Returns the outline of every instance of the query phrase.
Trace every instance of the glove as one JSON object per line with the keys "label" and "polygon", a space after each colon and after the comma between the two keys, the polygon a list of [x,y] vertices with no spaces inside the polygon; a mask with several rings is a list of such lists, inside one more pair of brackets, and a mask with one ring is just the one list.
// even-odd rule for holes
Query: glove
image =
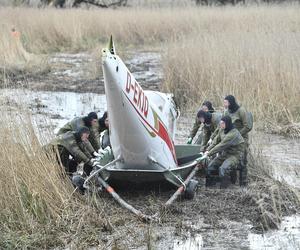
{"label": "glove", "polygon": [[90,158],[90,163],[93,165],[94,162],[97,162],[97,159],[96,158],[92,158],[91,160]]}
{"label": "glove", "polygon": [[212,139],[209,139],[208,143],[207,141],[207,145],[210,145],[212,143]]}
{"label": "glove", "polygon": [[102,156],[101,155],[95,151],[93,154],[93,156],[98,157]]}
{"label": "glove", "polygon": [[98,161],[94,161],[92,164],[93,167],[98,166],[99,166],[99,162]]}
{"label": "glove", "polygon": [[104,149],[100,148],[98,151],[99,156],[100,155],[104,153],[106,151]]}
{"label": "glove", "polygon": [[190,137],[189,136],[187,143],[187,144],[191,144],[193,139]]}
{"label": "glove", "polygon": [[108,146],[107,147],[103,149],[99,149],[98,152],[100,155],[100,156],[106,153],[110,153],[111,152],[111,148],[112,147]]}

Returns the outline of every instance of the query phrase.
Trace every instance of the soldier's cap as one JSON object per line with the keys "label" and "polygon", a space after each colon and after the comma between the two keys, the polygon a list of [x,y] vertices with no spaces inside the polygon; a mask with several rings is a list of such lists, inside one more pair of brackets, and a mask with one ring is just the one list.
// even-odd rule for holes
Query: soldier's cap
{"label": "soldier's cap", "polygon": [[96,113],[94,112],[90,112],[87,117],[88,117],[89,120],[98,119],[98,117]]}
{"label": "soldier's cap", "polygon": [[80,127],[77,132],[80,136],[85,133],[88,133],[89,135],[90,131],[88,127],[82,126],[84,127]]}

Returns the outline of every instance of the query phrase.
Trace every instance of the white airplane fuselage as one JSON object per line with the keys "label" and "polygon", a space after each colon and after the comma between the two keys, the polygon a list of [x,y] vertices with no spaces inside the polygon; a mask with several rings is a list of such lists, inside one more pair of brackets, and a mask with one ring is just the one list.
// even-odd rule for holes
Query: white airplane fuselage
{"label": "white airplane fuselage", "polygon": [[168,169],[177,167],[177,163],[173,141],[176,127],[176,108],[170,95],[152,91],[144,91],[127,68],[121,59],[116,55],[111,53],[109,49],[103,49],[102,54],[102,62],[109,120],[110,132],[110,139],[114,157],[123,159],[117,165],[118,168],[127,169],[138,169],[147,170]]}

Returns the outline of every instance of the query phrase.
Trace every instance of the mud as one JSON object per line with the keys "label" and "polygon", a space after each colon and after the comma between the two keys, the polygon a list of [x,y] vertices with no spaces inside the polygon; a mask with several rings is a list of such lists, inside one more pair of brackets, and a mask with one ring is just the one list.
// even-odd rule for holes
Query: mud
{"label": "mud", "polygon": [[[89,53],[79,53],[75,54],[61,53],[50,55],[45,62],[44,69],[36,72],[14,69],[5,71],[11,87],[18,88],[25,88],[29,90],[40,91],[70,91],[80,93],[91,93],[104,94],[104,84],[101,71],[101,54],[95,56]],[[141,84],[142,87],[153,90],[158,90],[162,79],[162,70],[160,59],[160,54],[157,52],[139,51],[135,53],[127,53],[125,56],[126,60],[124,61],[127,66]],[[6,86],[3,82],[0,86]]]}

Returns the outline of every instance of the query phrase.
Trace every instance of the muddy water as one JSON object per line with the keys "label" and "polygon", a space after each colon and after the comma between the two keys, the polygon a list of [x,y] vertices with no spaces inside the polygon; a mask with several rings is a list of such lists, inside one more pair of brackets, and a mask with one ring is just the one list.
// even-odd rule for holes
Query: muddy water
{"label": "muddy water", "polygon": [[[51,60],[55,70],[51,73],[55,77],[55,81],[61,79],[69,92],[52,91],[10,90],[12,89],[3,90],[1,96],[4,101],[1,105],[14,102],[26,106],[32,110],[34,123],[41,133],[45,130],[55,131],[69,120],[77,116],[85,115],[92,110],[102,114],[106,108],[106,100],[104,95],[89,93],[75,93],[76,84],[65,85],[69,82],[74,82],[85,79],[84,72],[80,69],[92,60],[91,56],[84,54],[57,54]],[[285,218],[279,230],[266,232],[264,235],[251,233],[251,224],[247,221],[242,222],[224,221],[224,229],[215,229],[208,225],[203,224],[203,221],[186,221],[186,231],[176,234],[176,227],[168,228],[155,228],[159,234],[163,231],[164,237],[158,236],[153,244],[154,249],[300,249],[300,216],[294,216]],[[274,177],[289,184],[300,188],[300,140],[287,139],[283,137],[259,133],[252,131],[252,142],[253,148],[260,151],[272,164]],[[159,54],[151,52],[140,52],[138,59],[130,58],[126,62],[139,81],[146,81],[144,85],[152,89],[157,89],[163,76],[161,71]],[[179,118],[176,143],[185,143],[193,121],[193,115]],[[101,84],[101,78],[95,84]],[[84,87],[85,91],[90,89]]]}

